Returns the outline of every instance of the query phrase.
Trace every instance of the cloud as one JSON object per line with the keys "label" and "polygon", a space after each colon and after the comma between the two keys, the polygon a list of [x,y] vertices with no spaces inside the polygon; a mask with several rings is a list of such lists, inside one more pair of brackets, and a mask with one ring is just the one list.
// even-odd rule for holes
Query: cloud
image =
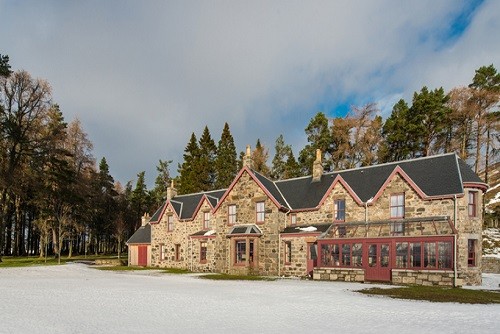
{"label": "cloud", "polygon": [[[0,20],[7,29],[0,29],[0,38],[14,68],[23,68],[37,76],[46,78],[53,87],[54,97],[69,120],[78,115],[95,146],[95,157],[106,156],[114,176],[122,182],[133,179],[139,171],[145,170],[149,183],[154,181],[157,159],[174,159],[173,173],[192,132],[199,136],[206,124],[217,142],[224,123],[228,121],[239,151],[248,143],[254,146],[257,138],[270,148],[281,132],[297,152],[305,143],[304,128],[321,106],[327,113],[342,103],[357,104],[377,101],[384,114],[388,114],[394,101],[400,98],[411,99],[412,92],[424,86],[449,88],[468,84],[478,66],[494,63],[498,68],[500,51],[499,5],[494,0],[476,4],[471,10],[466,1],[423,1],[408,3],[389,1],[331,1],[245,2],[223,1],[165,2],[161,1],[11,2],[0,0]],[[453,27],[454,20],[470,12],[470,22],[457,32]]]}

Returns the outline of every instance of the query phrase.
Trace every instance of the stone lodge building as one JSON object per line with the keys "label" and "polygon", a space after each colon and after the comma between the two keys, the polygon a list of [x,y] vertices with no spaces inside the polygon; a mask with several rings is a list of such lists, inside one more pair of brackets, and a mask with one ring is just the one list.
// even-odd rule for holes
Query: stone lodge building
{"label": "stone lodge building", "polygon": [[[456,286],[481,284],[482,222],[482,197],[487,185],[461,160],[454,154],[447,154],[328,173],[324,173],[321,163],[321,154],[318,150],[312,176],[278,181],[272,181],[253,170],[249,147],[247,150],[244,165],[228,189],[183,195],[177,195],[173,184],[169,187],[166,201],[149,220],[151,237],[138,238],[150,242],[150,258],[146,261],[153,266],[182,268],[197,272],[213,272],[230,274],[311,277],[316,280],[365,281],[382,281],[400,284],[441,285]],[[135,233],[128,244],[134,254]]]}

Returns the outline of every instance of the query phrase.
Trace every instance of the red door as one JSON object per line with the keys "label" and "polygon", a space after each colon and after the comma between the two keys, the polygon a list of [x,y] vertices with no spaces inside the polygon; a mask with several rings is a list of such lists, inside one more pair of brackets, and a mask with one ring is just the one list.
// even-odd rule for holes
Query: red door
{"label": "red door", "polygon": [[313,243],[307,243],[307,273],[311,278],[312,276],[314,267],[318,266],[317,265],[317,244]]}
{"label": "red door", "polygon": [[145,245],[141,245],[139,246],[138,247],[138,265],[141,266],[147,266],[147,246]]}
{"label": "red door", "polygon": [[390,243],[368,243],[366,249],[365,257],[366,261],[364,261],[365,273],[365,280],[370,281],[391,281],[390,272]]}

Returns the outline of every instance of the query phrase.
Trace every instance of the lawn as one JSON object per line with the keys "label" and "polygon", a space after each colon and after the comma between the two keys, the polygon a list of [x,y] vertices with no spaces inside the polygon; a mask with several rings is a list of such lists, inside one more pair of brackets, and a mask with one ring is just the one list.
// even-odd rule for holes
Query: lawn
{"label": "lawn", "polygon": [[500,304],[500,291],[474,290],[459,288],[431,287],[430,286],[410,286],[406,287],[399,287],[385,288],[373,287],[368,289],[358,290],[359,293],[370,295],[381,295],[399,299],[422,300],[433,302],[439,302],[471,304]]}

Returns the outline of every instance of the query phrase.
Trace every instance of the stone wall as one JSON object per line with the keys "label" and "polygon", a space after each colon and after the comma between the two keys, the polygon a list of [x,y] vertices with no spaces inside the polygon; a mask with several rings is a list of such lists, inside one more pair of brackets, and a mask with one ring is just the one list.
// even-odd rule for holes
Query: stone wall
{"label": "stone wall", "polygon": [[349,282],[364,282],[364,269],[352,268],[315,268],[313,272],[313,279],[316,280],[342,281]]}
{"label": "stone wall", "polygon": [[[478,203],[482,203],[482,192],[472,188],[465,188],[465,195],[457,199],[457,222],[456,227],[458,231],[457,246],[457,271],[464,276],[464,285],[481,285],[482,279],[481,274],[482,235],[482,206]],[[469,217],[468,212],[468,191],[477,191],[478,195],[478,201],[476,217]],[[469,267],[468,262],[468,239],[472,239],[476,240],[476,265],[473,267]]]}
{"label": "stone wall", "polygon": [[[394,269],[391,271],[392,275],[392,283],[400,285],[420,285],[429,286],[433,285],[442,286],[454,286],[454,271],[438,270],[414,270]],[[463,286],[463,279],[459,276],[457,279],[457,286]]]}
{"label": "stone wall", "polygon": [[496,257],[484,256],[482,259],[482,272],[485,273],[489,273],[500,274],[500,258]]}
{"label": "stone wall", "polygon": [[[283,237],[281,247],[281,266],[280,275],[284,276],[303,277],[308,277],[307,268],[307,244],[308,240],[303,237]],[[290,242],[291,250],[291,262],[287,263],[286,245],[285,244],[286,242]]]}
{"label": "stone wall", "polygon": [[[244,172],[238,181],[227,195],[225,200],[220,206],[215,214],[216,218],[216,249],[215,258],[217,271],[232,274],[245,274],[249,273],[263,275],[278,275],[279,241],[279,231],[285,227],[285,221],[286,217],[284,213],[279,212],[278,208],[275,203],[271,200],[248,173]],[[228,239],[228,234],[234,225],[251,225],[256,224],[262,231],[262,235],[258,237],[254,237],[255,256],[253,267],[245,266],[235,266],[234,263],[234,240],[242,238],[238,236],[232,236]],[[256,203],[261,201],[265,202],[265,223],[256,223]],[[228,205],[235,204],[237,220],[236,224],[232,225],[228,225]],[[244,239],[248,239],[251,236],[245,236]]]}

